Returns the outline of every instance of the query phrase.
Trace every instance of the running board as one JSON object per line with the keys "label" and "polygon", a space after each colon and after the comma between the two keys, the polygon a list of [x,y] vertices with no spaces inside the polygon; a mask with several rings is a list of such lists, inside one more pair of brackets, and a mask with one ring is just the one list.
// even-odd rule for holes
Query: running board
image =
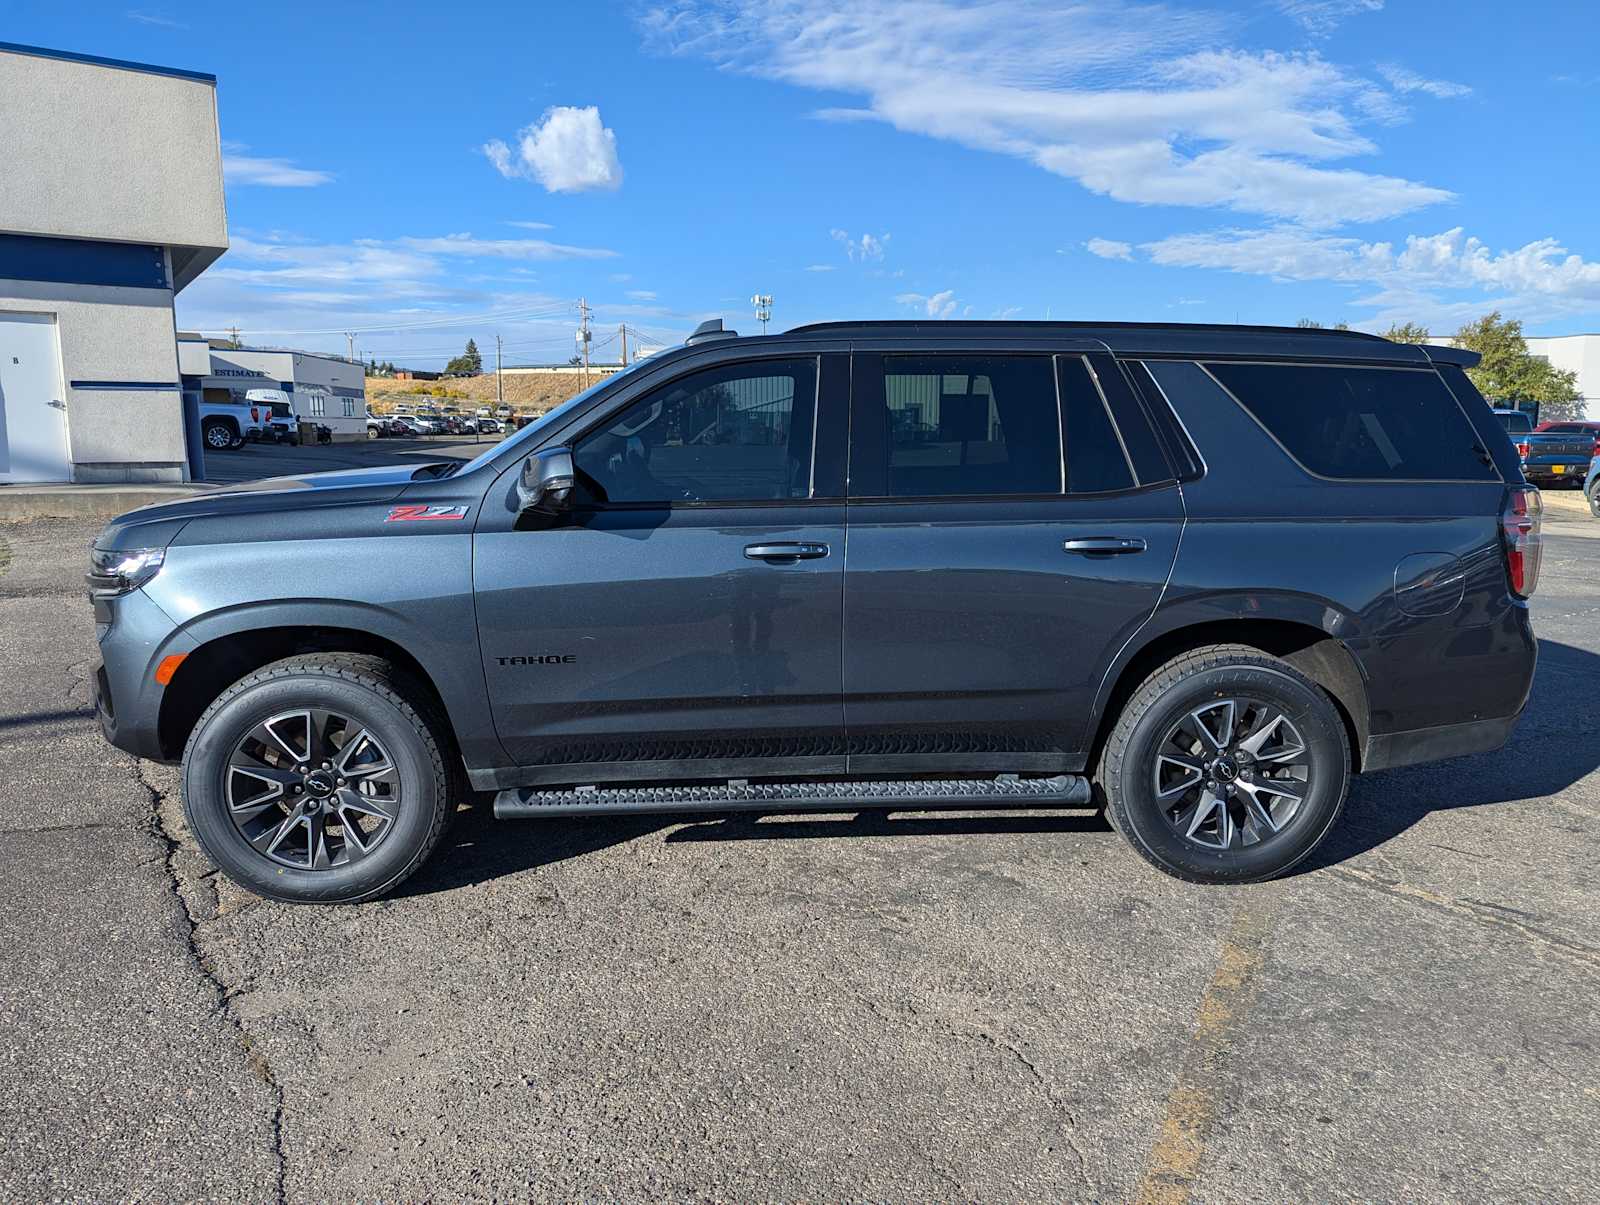
{"label": "running board", "polygon": [[572,815],[745,811],[853,811],[867,809],[920,810],[1034,806],[1076,808],[1092,806],[1089,780],[1076,774],[1033,779],[1007,775],[989,779],[953,779],[774,782],[727,781],[723,784],[691,786],[580,787],[565,789],[514,788],[499,791],[492,810],[497,819],[525,819]]}

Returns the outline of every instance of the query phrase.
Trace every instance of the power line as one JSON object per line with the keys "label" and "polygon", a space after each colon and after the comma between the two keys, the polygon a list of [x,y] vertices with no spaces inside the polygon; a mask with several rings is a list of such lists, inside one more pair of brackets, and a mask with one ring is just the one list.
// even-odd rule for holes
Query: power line
{"label": "power line", "polygon": [[[469,315],[441,315],[436,318],[386,324],[378,326],[291,330],[287,329],[263,329],[252,332],[257,335],[286,335],[290,336],[376,334],[413,330],[445,328],[501,320],[555,318],[571,313],[574,302],[564,302],[554,308],[548,303],[538,307],[527,307]],[[197,328],[200,333],[227,333],[231,328],[202,328]]]}

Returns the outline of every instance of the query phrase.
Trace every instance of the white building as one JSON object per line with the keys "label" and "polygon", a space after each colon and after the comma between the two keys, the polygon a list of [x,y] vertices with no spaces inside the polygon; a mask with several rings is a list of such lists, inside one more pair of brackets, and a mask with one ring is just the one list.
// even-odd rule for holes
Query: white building
{"label": "white building", "polygon": [[0,483],[39,481],[179,481],[190,477],[173,314],[173,299],[228,247],[214,76],[0,43]]}
{"label": "white building", "polygon": [[1554,368],[1576,372],[1578,393],[1584,402],[1584,412],[1588,418],[1600,418],[1600,334],[1576,334],[1564,336],[1527,336],[1526,340],[1530,354],[1546,358]]}
{"label": "white building", "polygon": [[245,401],[248,389],[280,389],[290,396],[296,418],[328,426],[336,441],[367,439],[364,365],[335,355],[289,350],[215,348],[202,336],[186,333],[178,335],[185,387],[200,390],[207,401]]}

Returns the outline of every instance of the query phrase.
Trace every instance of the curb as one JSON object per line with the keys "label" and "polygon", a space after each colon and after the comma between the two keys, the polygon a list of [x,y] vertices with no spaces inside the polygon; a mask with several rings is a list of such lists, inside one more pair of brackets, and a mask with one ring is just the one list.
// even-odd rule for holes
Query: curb
{"label": "curb", "polygon": [[217,487],[201,485],[151,485],[67,486],[0,486],[0,523],[15,522],[41,518],[93,518],[108,519],[139,507],[189,498]]}

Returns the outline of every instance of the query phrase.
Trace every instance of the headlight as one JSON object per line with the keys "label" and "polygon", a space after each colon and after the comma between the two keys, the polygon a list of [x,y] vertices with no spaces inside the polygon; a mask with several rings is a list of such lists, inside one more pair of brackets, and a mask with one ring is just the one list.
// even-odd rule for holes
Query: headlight
{"label": "headlight", "polygon": [[137,589],[152,579],[161,568],[164,558],[164,549],[111,550],[91,549],[91,571],[85,576],[92,596],[109,597],[125,594]]}

